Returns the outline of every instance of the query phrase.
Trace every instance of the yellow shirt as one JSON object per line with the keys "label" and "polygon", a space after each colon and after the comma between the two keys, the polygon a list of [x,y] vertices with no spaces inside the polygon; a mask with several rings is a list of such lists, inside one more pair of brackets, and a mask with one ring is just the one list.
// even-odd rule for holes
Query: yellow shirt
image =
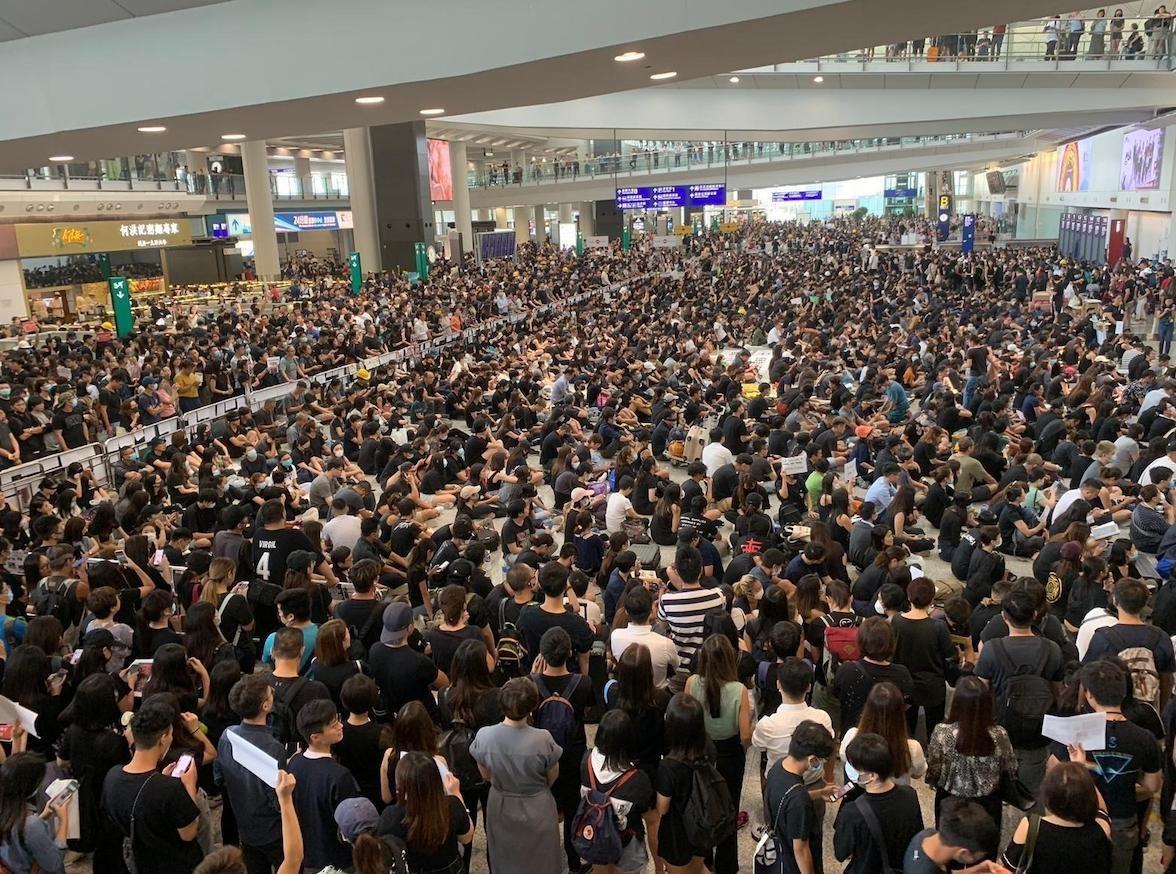
{"label": "yellow shirt", "polygon": [[173,386],[175,390],[177,397],[184,398],[194,398],[198,397],[199,383],[194,372],[191,374],[186,374],[182,371],[177,373],[173,381]]}

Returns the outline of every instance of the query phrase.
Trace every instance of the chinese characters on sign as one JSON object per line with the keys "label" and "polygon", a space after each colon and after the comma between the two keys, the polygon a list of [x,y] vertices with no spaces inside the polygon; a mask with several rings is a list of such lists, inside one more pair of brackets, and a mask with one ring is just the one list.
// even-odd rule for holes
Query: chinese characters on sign
{"label": "chinese characters on sign", "polygon": [[120,236],[125,237],[156,236],[170,234],[175,234],[179,232],[179,224],[172,222],[157,223],[125,224],[120,225]]}
{"label": "chinese characters on sign", "polygon": [[616,206],[622,210],[674,208],[675,207],[693,207],[709,205],[723,206],[726,202],[726,185],[715,183],[709,184],[621,188],[616,188]]}

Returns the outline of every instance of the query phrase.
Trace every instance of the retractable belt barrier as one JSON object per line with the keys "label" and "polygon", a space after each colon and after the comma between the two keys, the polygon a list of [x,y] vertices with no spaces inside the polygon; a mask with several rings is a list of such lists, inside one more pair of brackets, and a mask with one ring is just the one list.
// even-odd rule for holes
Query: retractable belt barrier
{"label": "retractable belt barrier", "polygon": [[[113,467],[122,449],[146,446],[153,440],[182,430],[191,436],[198,426],[214,422],[242,409],[257,410],[268,400],[281,400],[294,392],[299,385],[297,381],[247,391],[243,394],[204,406],[180,416],[174,416],[108,439],[103,444],[93,443],[24,463],[0,472],[0,495],[7,501],[15,500],[23,511],[42,478],[64,472],[73,462],[79,462],[94,473],[96,483],[103,486],[113,483]],[[452,331],[350,364],[315,374],[302,381],[325,386],[337,381],[355,378],[360,369],[367,370],[370,380],[375,372],[403,362],[414,364],[459,343],[469,343],[506,325],[515,325],[602,294],[610,295],[637,281],[656,275],[677,276],[679,272],[665,271],[659,274],[643,273],[525,311],[501,315],[457,331]],[[88,336],[87,332],[73,332],[81,336]]]}

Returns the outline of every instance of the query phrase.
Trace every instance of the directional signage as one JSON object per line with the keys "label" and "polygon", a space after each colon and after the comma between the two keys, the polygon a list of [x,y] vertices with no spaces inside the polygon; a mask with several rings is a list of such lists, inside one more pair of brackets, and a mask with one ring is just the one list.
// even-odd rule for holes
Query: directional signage
{"label": "directional signage", "polygon": [[786,191],[782,192],[778,191],[772,193],[772,202],[778,202],[807,201],[810,200],[821,200],[823,192],[820,188],[815,190]]}
{"label": "directional signage", "polygon": [[726,187],[722,184],[709,184],[616,188],[616,205],[619,210],[636,210],[708,206],[723,206],[726,202]]}
{"label": "directional signage", "polygon": [[134,326],[131,302],[130,284],[128,278],[117,276],[108,280],[117,335],[121,338],[128,336],[132,331]]}

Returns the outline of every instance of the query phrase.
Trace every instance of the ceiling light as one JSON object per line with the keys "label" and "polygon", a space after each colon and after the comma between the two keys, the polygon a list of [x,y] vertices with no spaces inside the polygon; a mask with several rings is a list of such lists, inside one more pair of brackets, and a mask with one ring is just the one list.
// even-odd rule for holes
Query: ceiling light
{"label": "ceiling light", "polygon": [[631,62],[643,59],[645,56],[645,52],[633,51],[628,51],[624,53],[616,56],[615,55],[614,60],[620,62]]}
{"label": "ceiling light", "polygon": [[52,162],[70,162],[74,160],[74,156],[70,155],[60,155],[56,156],[52,156],[48,159]]}
{"label": "ceiling light", "polygon": [[676,70],[667,72],[652,74],[649,78],[656,81],[670,79],[677,76]]}
{"label": "ceiling light", "polygon": [[383,96],[363,96],[355,99],[355,103],[362,105],[373,105],[383,103],[385,99]]}
{"label": "ceiling light", "polygon": [[813,82],[817,84],[823,83],[825,77],[818,75],[813,78]]}
{"label": "ceiling light", "polygon": [[168,129],[164,126],[155,125],[151,126],[144,126],[136,128],[138,131],[144,133],[162,133]]}
{"label": "ceiling light", "polygon": [[442,108],[429,108],[427,109],[423,109],[419,111],[419,114],[427,116],[434,116],[444,114],[445,110]]}
{"label": "ceiling light", "polygon": [[737,84],[740,82],[740,78],[737,76],[731,76],[728,81],[732,84]]}
{"label": "ceiling light", "polygon": [[225,134],[221,136],[222,140],[230,141],[235,140],[242,140],[246,139],[246,134],[233,133],[235,134]]}

